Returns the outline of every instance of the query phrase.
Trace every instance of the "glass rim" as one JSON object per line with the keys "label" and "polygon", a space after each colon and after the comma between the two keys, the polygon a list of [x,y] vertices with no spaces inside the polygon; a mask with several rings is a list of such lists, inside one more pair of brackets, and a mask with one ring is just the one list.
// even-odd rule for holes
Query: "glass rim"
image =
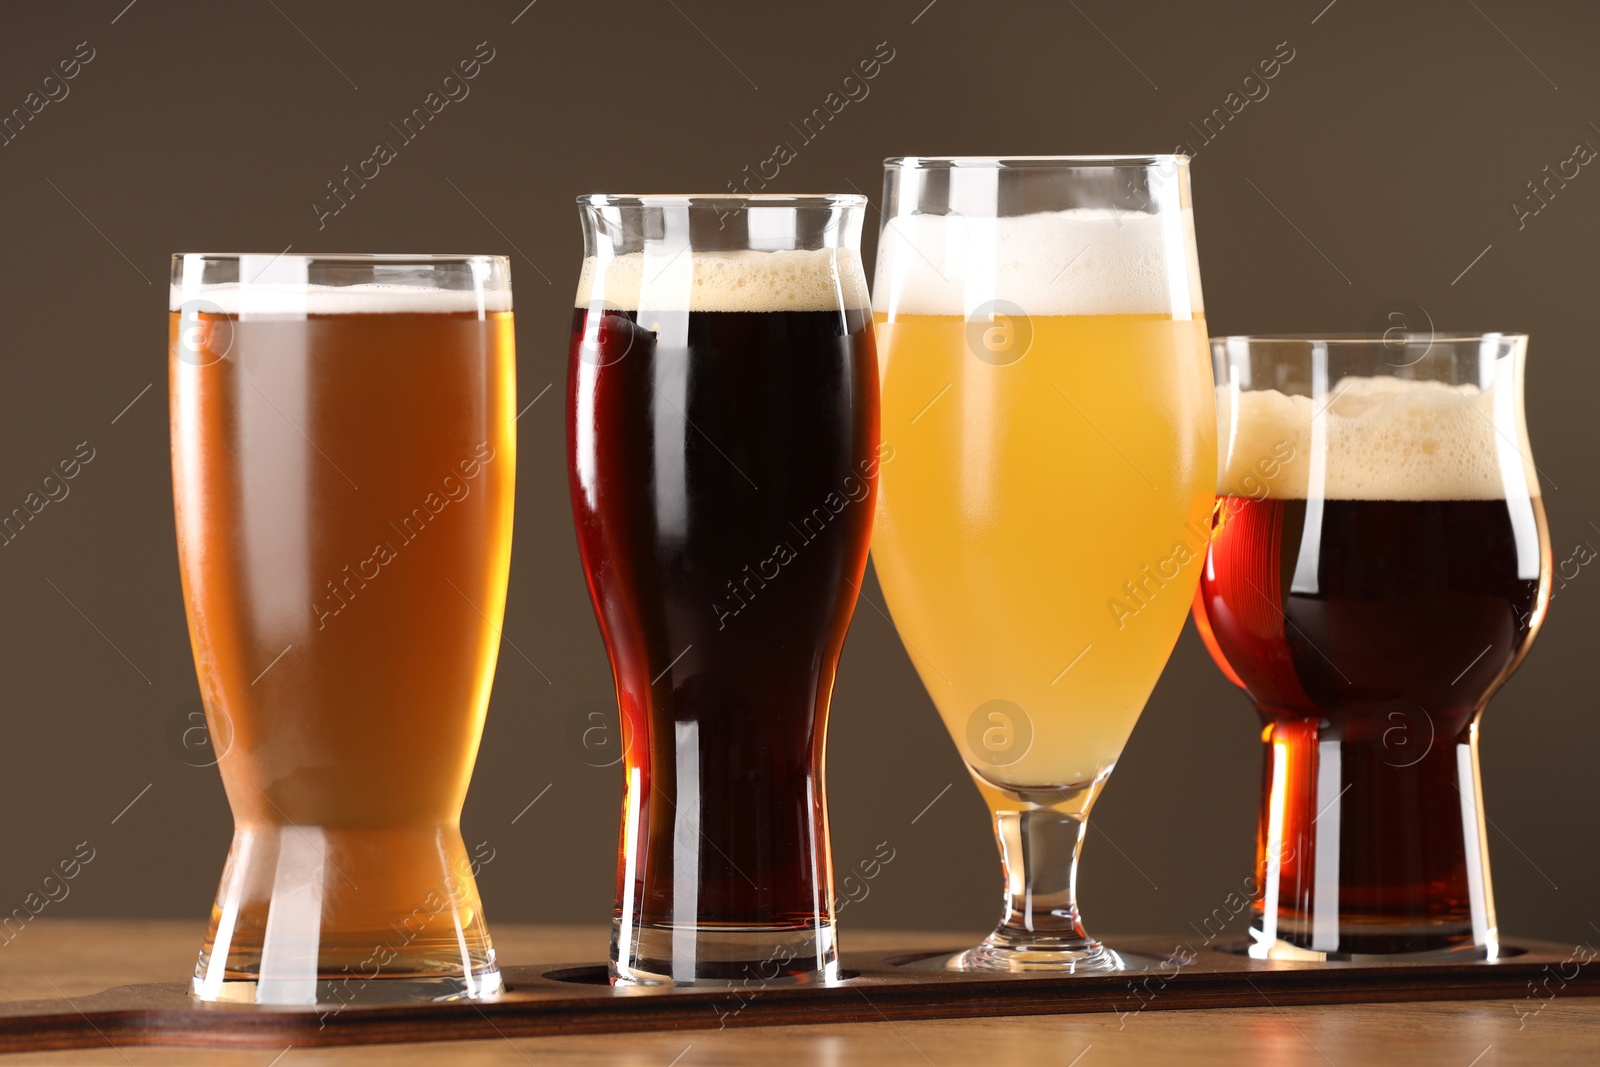
{"label": "glass rim", "polygon": [[1183,153],[1162,154],[1106,155],[978,156],[899,156],[885,158],[885,169],[921,170],[987,169],[1028,170],[1131,168],[1147,167],[1164,164],[1183,166],[1190,162],[1190,156]]}
{"label": "glass rim", "polygon": [[1381,333],[1280,333],[1219,335],[1208,338],[1212,345],[1239,343],[1248,344],[1321,344],[1333,346],[1456,343],[1502,340],[1527,342],[1529,334],[1520,332],[1428,332],[1392,331]]}
{"label": "glass rim", "polygon": [[621,194],[592,193],[579,195],[575,200],[580,207],[712,207],[735,204],[764,207],[829,207],[860,207],[868,205],[868,198],[861,194]]}
{"label": "glass rim", "polygon": [[287,251],[277,253],[269,252],[181,252],[171,254],[173,266],[192,260],[224,262],[258,258],[307,262],[395,264],[415,263],[419,264],[432,263],[443,264],[485,261],[499,261],[509,266],[509,256],[497,254],[452,253],[306,253],[292,254]]}

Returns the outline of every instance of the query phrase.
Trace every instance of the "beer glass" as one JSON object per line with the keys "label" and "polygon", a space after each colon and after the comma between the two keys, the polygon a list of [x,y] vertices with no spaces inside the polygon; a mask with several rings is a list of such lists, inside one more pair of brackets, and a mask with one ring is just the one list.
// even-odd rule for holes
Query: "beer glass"
{"label": "beer glass", "polygon": [[1551,567],[1547,527],[1523,414],[1524,335],[1422,335],[1392,333],[1377,337],[1227,337],[1212,340],[1221,440],[1218,505],[1194,616],[1211,654],[1228,678],[1249,694],[1262,717],[1265,767],[1258,836],[1250,954],[1261,958],[1350,959],[1404,955],[1494,958],[1499,954],[1478,757],[1479,720],[1488,701],[1519,664],[1546,614]]}
{"label": "beer glass", "polygon": [[958,969],[1072,972],[1122,969],[1126,961],[1084,932],[1075,895],[1077,861],[1088,817],[1181,631],[1199,574],[1214,492],[1215,424],[1185,156],[889,159],[873,304],[883,364],[883,434],[894,455],[882,471],[873,557],[886,599],[907,650],[993,816],[1006,885],[1003,922],[982,944],[948,962]]}
{"label": "beer glass", "polygon": [[200,999],[321,1006],[491,995],[502,985],[473,877],[484,855],[468,856],[457,824],[482,729],[500,638],[510,548],[515,458],[513,336],[508,262],[501,257],[188,255],[173,257],[169,365],[173,477],[179,557],[191,641],[208,724],[236,828],[192,987]]}
{"label": "beer glass", "polygon": [[830,856],[823,777],[823,741],[836,666],[866,562],[878,462],[878,377],[865,278],[858,255],[864,197],[744,197],[590,196],[579,199],[586,250],[572,318],[567,402],[571,500],[583,567],[614,675],[624,746],[624,791],[610,973],[619,984],[823,982],[837,976]]}

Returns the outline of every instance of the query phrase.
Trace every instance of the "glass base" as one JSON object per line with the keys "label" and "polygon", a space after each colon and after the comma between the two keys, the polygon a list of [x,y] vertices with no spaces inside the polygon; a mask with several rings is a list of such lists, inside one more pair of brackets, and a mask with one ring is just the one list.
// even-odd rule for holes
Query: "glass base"
{"label": "glass base", "polygon": [[474,876],[475,868],[454,825],[349,828],[247,825],[238,826],[193,978],[192,993],[201,1000],[306,1007],[421,1001],[493,995],[502,987],[496,957],[485,926]]}
{"label": "glass base", "polygon": [[1070,942],[1059,944],[996,945],[987,942],[949,959],[951,971],[1004,971],[1011,974],[1030,974],[1045,971],[1055,974],[1100,974],[1109,971],[1126,971],[1128,967],[1122,957],[1098,942],[1091,941],[1081,947]]}
{"label": "glass base", "polygon": [[835,931],[832,925],[806,928],[723,925],[644,925],[626,928],[618,921],[614,923],[609,972],[612,984],[619,986],[698,986],[756,988],[767,985],[832,984],[840,979]]}
{"label": "glass base", "polygon": [[1091,939],[1084,940],[1047,938],[1019,944],[991,938],[978,946],[951,958],[947,969],[961,971],[994,971],[1012,973],[1048,972],[1061,974],[1114,972],[1130,969],[1120,954]]}
{"label": "glass base", "polygon": [[1371,951],[1364,948],[1389,944],[1428,944],[1427,930],[1423,929],[1413,936],[1405,936],[1392,926],[1385,929],[1383,938],[1369,932],[1341,935],[1337,943],[1348,947],[1336,949],[1307,948],[1279,938],[1268,940],[1255,930],[1251,931],[1252,940],[1218,946],[1221,950],[1258,959],[1330,962],[1386,963],[1495,960],[1510,955],[1520,954],[1520,950],[1502,948],[1496,935],[1483,943],[1473,943],[1470,934],[1455,943],[1435,944],[1427,948]]}
{"label": "glass base", "polygon": [[[1049,790],[1059,798],[1058,807],[1031,806],[1047,797],[1038,790],[1026,791],[1014,786],[1002,790],[980,775],[978,780],[993,813],[1005,877],[1004,915],[1000,924],[981,944],[949,960],[948,969],[969,972],[1075,974],[1110,973],[1133,969],[1125,958],[1086,934],[1076,901],[1077,868],[1089,810],[1109,771],[1108,767],[1092,781]],[[1017,801],[1025,805],[1019,810],[1006,806]]]}
{"label": "glass base", "polygon": [[987,941],[982,945],[954,955],[936,955],[903,961],[897,965],[915,970],[999,975],[1008,974],[1057,975],[1137,972],[1185,966],[1182,961],[1117,951],[1092,942],[1093,947],[1038,943],[1025,946],[1000,947]]}
{"label": "glass base", "polygon": [[[336,979],[320,979],[304,988],[306,1000],[299,1005],[334,1014],[350,1006],[383,1005],[492,999],[504,991],[502,976],[496,967],[465,977],[440,977],[434,976],[362,978],[346,976]],[[210,1002],[237,1004],[284,1004],[268,983],[265,993],[259,980],[227,980],[210,988],[201,977],[195,977],[191,984],[191,995]]]}

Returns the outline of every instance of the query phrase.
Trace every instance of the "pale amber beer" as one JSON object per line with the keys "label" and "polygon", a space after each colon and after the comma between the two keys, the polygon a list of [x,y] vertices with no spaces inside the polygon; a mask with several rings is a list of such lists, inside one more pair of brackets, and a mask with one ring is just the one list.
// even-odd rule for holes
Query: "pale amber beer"
{"label": "pale amber beer", "polygon": [[1216,423],[1184,158],[1140,157],[1132,159],[891,159],[874,297],[882,371],[882,437],[893,458],[883,464],[872,558],[903,644],[992,811],[1007,876],[1008,915],[987,942],[950,962],[961,969],[1117,970],[1123,959],[1083,933],[1074,894],[1076,856],[1088,816],[1182,630],[1207,544],[1216,472]]}
{"label": "pale amber beer", "polygon": [[509,284],[503,259],[277,260],[251,285],[265,257],[244,257],[229,285],[225,262],[193,256],[175,260],[170,362],[174,489],[181,570],[199,684],[237,828],[193,986],[206,999],[335,1004],[493,992],[500,985],[473,875],[493,854],[491,844],[466,850],[457,824],[479,742],[500,639],[510,548],[515,460],[513,343]]}

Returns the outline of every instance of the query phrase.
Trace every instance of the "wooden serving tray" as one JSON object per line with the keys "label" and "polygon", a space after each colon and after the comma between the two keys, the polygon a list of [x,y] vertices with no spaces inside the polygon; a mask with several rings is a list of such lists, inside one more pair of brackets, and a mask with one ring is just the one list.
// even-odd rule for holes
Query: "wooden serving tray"
{"label": "wooden serving tray", "polygon": [[1113,947],[1157,963],[1150,970],[1079,976],[987,976],[906,966],[959,951],[845,953],[842,965],[851,978],[832,986],[778,986],[731,989],[668,988],[612,990],[601,964],[513,966],[502,969],[508,990],[494,1001],[345,1007],[337,1011],[201,1003],[188,996],[185,983],[130,985],[76,998],[0,1002],[0,1048],[11,1051],[104,1047],[108,1044],[252,1047],[327,1046],[735,1027],[1051,1014],[1382,1002],[1527,998],[1530,1013],[1555,994],[1600,995],[1600,967],[1588,962],[1593,954],[1546,942],[1522,941],[1497,962],[1325,963],[1254,960],[1210,947],[1190,953],[1177,938],[1112,938]]}

